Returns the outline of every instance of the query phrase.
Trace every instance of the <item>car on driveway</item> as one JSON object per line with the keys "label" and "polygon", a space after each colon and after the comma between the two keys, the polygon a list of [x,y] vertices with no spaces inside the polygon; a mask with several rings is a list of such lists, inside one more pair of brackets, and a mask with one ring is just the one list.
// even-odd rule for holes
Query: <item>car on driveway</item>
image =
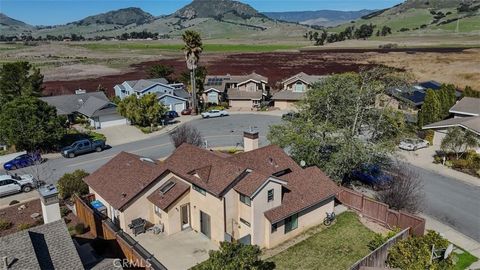
{"label": "car on driveway", "polygon": [[405,139],[400,142],[399,147],[401,149],[409,151],[415,151],[419,149],[426,148],[429,146],[429,142],[425,140],[419,139]]}
{"label": "car on driveway", "polygon": [[96,140],[85,139],[81,140],[75,141],[72,145],[62,148],[61,153],[64,157],[70,158],[74,158],[76,156],[87,153],[94,152],[99,152],[103,151],[106,147],[105,142],[104,140]]}
{"label": "car on driveway", "polygon": [[175,111],[169,111],[165,113],[164,116],[164,117],[169,118],[175,118],[179,117],[178,113]]}
{"label": "car on driveway", "polygon": [[390,184],[393,179],[392,176],[384,172],[380,166],[375,164],[371,164],[367,165],[363,165],[358,169],[352,172],[351,175],[352,178],[358,180],[363,183],[371,186],[375,189],[380,189],[386,187]]}
{"label": "car on driveway", "polygon": [[20,155],[11,160],[4,163],[3,168],[8,171],[22,168],[31,166],[37,164],[44,162],[40,154],[41,153],[35,152],[33,153],[29,153]]}
{"label": "car on driveway", "polygon": [[0,175],[0,197],[12,194],[23,192],[30,192],[32,189],[37,188],[39,183],[36,181],[32,175],[23,175],[19,176],[15,174],[16,175]]}
{"label": "car on driveway", "polygon": [[192,111],[192,109],[188,108],[189,109],[185,109],[181,111],[181,115],[191,115]]}
{"label": "car on driveway", "polygon": [[205,112],[201,113],[202,118],[207,118],[220,117],[227,116],[229,115],[227,111],[223,110],[212,110]]}

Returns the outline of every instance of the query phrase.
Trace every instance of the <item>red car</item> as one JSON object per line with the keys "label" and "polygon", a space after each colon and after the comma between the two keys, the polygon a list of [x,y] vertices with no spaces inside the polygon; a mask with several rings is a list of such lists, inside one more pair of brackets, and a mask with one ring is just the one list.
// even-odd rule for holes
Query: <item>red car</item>
{"label": "red car", "polygon": [[181,115],[191,115],[192,111],[192,109],[188,108],[190,109],[185,109],[181,111]]}

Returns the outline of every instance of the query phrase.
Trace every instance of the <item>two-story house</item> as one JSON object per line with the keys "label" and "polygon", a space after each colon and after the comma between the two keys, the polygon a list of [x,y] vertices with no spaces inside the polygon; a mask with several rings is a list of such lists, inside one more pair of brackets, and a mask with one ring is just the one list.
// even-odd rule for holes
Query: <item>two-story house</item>
{"label": "two-story house", "polygon": [[302,168],[280,148],[274,145],[258,148],[258,132],[245,132],[244,137],[245,152],[233,155],[213,151],[186,144],[181,145],[164,161],[156,161],[123,152],[84,179],[94,197],[106,207],[108,216],[121,228],[128,232],[131,221],[141,217],[153,225],[162,227],[165,235],[169,235],[192,229],[217,243],[236,239],[247,244],[255,244],[265,248],[271,248],[295,236],[316,225],[321,224],[327,213],[333,212],[335,195],[338,191],[338,186],[316,167]]}
{"label": "two-story house", "polygon": [[274,106],[280,109],[289,109],[293,108],[294,104],[304,98],[306,92],[311,89],[313,84],[320,81],[324,80],[328,76],[324,75],[311,75],[301,72],[291,77],[286,79],[282,83],[282,90],[278,92],[273,95],[272,100],[274,100]]}
{"label": "two-story house", "polygon": [[144,95],[153,93],[157,95],[158,101],[165,105],[169,109],[179,113],[183,110],[187,108],[190,96],[188,92],[185,91],[183,84],[169,84],[167,80],[163,78],[156,79],[145,79],[129,81],[126,81],[120,84],[114,86],[115,95],[121,99],[123,99],[128,96],[133,95],[140,97]]}
{"label": "two-story house", "polygon": [[268,78],[260,75],[254,72],[248,75],[210,75],[206,77],[204,88],[204,100],[209,103],[217,104],[220,102],[228,100],[230,107],[239,108],[251,108],[260,106],[261,101],[263,101],[268,94]]}

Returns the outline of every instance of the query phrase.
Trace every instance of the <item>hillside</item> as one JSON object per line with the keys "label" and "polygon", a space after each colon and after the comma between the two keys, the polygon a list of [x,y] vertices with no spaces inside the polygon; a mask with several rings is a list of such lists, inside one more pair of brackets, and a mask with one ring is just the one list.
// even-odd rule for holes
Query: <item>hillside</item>
{"label": "hillside", "polygon": [[111,25],[120,25],[124,26],[132,24],[136,24],[138,25],[147,23],[152,21],[155,19],[154,16],[146,12],[139,8],[133,7],[122,9],[87,17],[79,21],[73,22],[70,24],[81,25],[88,25],[95,24],[100,25],[104,24]]}
{"label": "hillside", "polygon": [[227,0],[193,0],[191,3],[175,12],[173,16],[185,19],[204,18],[221,18],[228,14],[244,18],[245,19],[253,17],[263,17],[260,13],[249,5],[237,1]]}
{"label": "hillside", "polygon": [[408,0],[403,3],[388,9],[377,11],[364,16],[352,23],[346,23],[340,26],[330,29],[331,33],[341,31],[349,26],[359,26],[363,24],[371,24],[376,25],[376,29],[380,29],[384,26],[390,27],[393,35],[438,35],[444,33],[480,34],[480,0],[470,0],[461,2],[457,0]]}
{"label": "hillside", "polygon": [[348,22],[358,19],[363,16],[371,13],[376,10],[343,11],[331,10],[319,10],[317,11],[305,11],[283,12],[264,12],[263,14],[270,18],[283,21],[294,22],[307,25],[315,25],[328,27],[329,26],[334,26]]}
{"label": "hillside", "polygon": [[11,18],[8,16],[2,13],[0,13],[0,34],[4,35],[15,34],[13,33],[23,32],[27,32],[32,31],[35,27],[18,20]]}

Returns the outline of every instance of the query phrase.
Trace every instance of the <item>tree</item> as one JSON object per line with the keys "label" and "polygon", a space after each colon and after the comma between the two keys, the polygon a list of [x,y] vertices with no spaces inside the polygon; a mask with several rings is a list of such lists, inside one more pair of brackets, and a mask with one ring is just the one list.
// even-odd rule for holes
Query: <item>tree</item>
{"label": "tree", "polygon": [[14,62],[3,64],[0,70],[0,106],[20,96],[34,96],[36,97],[41,96],[43,80],[43,76],[38,69],[33,67],[29,62]]}
{"label": "tree", "polygon": [[3,138],[9,145],[15,145],[18,150],[24,150],[31,151],[39,149],[50,149],[57,144],[64,134],[65,129],[62,126],[63,119],[57,116],[55,107],[50,106],[46,103],[34,97],[30,97],[22,96],[6,104],[2,109],[0,113],[0,138]]}
{"label": "tree", "polygon": [[[205,89],[204,90],[204,85],[205,79],[208,73],[207,69],[203,66],[198,66],[195,71],[195,79],[196,91],[197,101],[201,97]],[[191,87],[191,72],[182,72],[180,75],[179,81],[185,84],[185,85],[189,85],[190,92],[192,92]]]}
{"label": "tree", "polygon": [[197,113],[197,95],[196,90],[195,71],[197,67],[200,58],[200,54],[201,54],[203,50],[202,45],[202,41],[199,33],[191,30],[187,30],[182,34],[182,38],[184,42],[183,50],[185,55],[187,66],[191,73],[190,77],[191,79],[192,101],[192,111],[194,114]]}
{"label": "tree", "polygon": [[130,120],[131,123],[139,126],[144,127],[150,126],[152,129],[155,124],[158,124],[161,117],[168,110],[163,104],[159,103],[155,94],[147,94],[138,98],[134,95],[129,96],[118,102],[118,111],[121,115]]}
{"label": "tree", "polygon": [[200,147],[204,145],[204,140],[200,132],[196,128],[192,126],[187,124],[183,124],[176,129],[170,133],[170,137],[176,149],[177,148],[181,145],[181,144],[186,143],[197,146],[201,146]]}
{"label": "tree", "polygon": [[434,231],[428,231],[426,235],[409,237],[398,242],[390,248],[387,260],[387,262],[390,267],[406,270],[419,270],[428,269],[433,270],[448,269],[452,269],[453,261],[451,254],[447,259],[440,258],[432,260],[432,246],[437,250],[446,249],[450,243],[438,233]]}
{"label": "tree", "polygon": [[441,143],[441,149],[446,152],[453,152],[456,156],[457,160],[461,158],[468,150],[480,146],[480,141],[477,136],[477,135],[470,131],[460,127],[455,127],[448,129],[446,136],[443,139]]}
{"label": "tree", "polygon": [[80,195],[88,194],[89,190],[88,185],[82,180],[90,174],[83,170],[76,170],[72,173],[67,173],[62,176],[57,183],[58,192],[61,199],[69,199],[73,194]]}
{"label": "tree", "polygon": [[397,210],[403,210],[412,213],[416,213],[420,210],[424,198],[423,185],[417,173],[407,166],[398,162],[391,168],[390,172],[391,178],[390,185],[377,193],[376,199],[390,206],[390,208]]}
{"label": "tree", "polygon": [[473,90],[470,86],[466,86],[462,94],[463,97],[469,97],[480,98],[480,91]]}
{"label": "tree", "polygon": [[383,93],[389,88],[406,84],[403,74],[384,68],[376,68],[371,70],[363,70],[359,73],[347,73],[334,75],[313,86],[313,90],[306,93],[306,98],[299,103],[297,116],[280,125],[271,126],[267,139],[283,148],[288,148],[293,158],[298,162],[303,161],[308,165],[316,165],[326,172],[329,176],[338,181],[342,181],[355,169],[366,163],[385,163],[387,155],[394,151],[395,140],[403,134],[403,125],[399,124],[397,115],[392,115],[393,111],[389,109],[375,107],[376,96]]}
{"label": "tree", "polygon": [[430,89],[426,90],[426,94],[424,102],[418,116],[418,123],[420,127],[441,120],[441,106],[440,101],[437,95],[434,90]]}
{"label": "tree", "polygon": [[265,262],[260,259],[261,251],[259,247],[255,245],[246,245],[236,242],[231,243],[229,242],[221,242],[219,251],[209,251],[209,259],[206,261],[193,267],[192,270],[234,270],[238,269],[251,270],[271,270],[275,269],[275,264],[272,262]]}
{"label": "tree", "polygon": [[168,79],[166,80],[170,82],[172,81],[171,76],[172,75],[174,71],[172,67],[160,64],[156,65],[151,66],[148,72],[149,78],[163,78]]}

